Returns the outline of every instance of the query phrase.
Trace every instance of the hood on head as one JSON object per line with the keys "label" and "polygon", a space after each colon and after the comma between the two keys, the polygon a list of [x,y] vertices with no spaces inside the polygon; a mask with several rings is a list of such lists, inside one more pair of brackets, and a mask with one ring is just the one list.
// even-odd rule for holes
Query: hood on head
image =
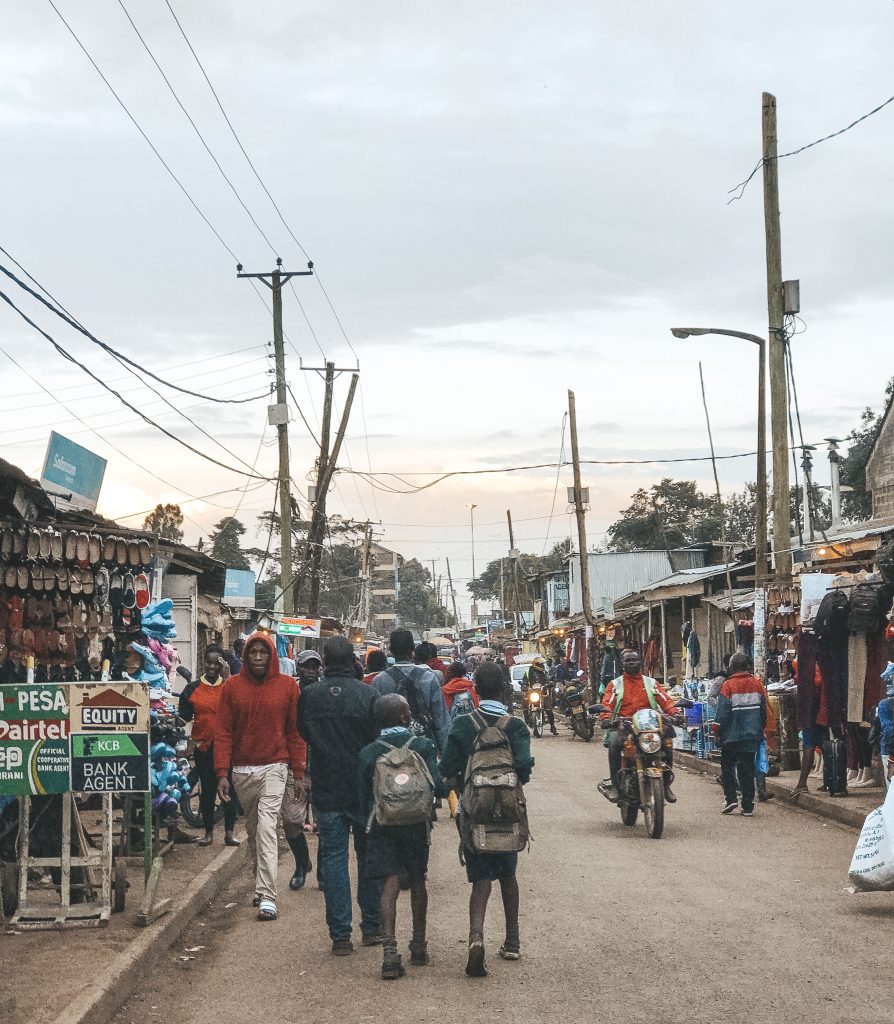
{"label": "hood on head", "polygon": [[269,633],[253,633],[246,641],[242,654],[242,674],[250,678],[248,657],[251,646],[258,643],[264,643],[270,651],[271,655],[264,681],[268,681],[280,675],[279,660],[275,642]]}

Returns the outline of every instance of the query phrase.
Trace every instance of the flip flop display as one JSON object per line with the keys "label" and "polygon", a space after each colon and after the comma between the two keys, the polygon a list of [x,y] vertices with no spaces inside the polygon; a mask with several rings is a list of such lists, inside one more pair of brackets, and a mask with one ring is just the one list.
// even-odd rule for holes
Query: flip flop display
{"label": "flip flop display", "polygon": [[148,606],[150,599],[150,591],[148,578],[144,573],[140,573],[134,578],[135,592],[135,601],[136,607],[142,610]]}

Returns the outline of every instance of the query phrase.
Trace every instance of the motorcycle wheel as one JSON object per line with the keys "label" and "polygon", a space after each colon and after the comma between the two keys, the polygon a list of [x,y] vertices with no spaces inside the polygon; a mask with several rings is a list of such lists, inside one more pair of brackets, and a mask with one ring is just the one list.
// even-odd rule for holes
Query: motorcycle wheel
{"label": "motorcycle wheel", "polygon": [[659,839],[663,832],[665,804],[663,782],[662,778],[649,777],[646,789],[646,803],[643,807],[644,822],[648,836],[653,839]]}
{"label": "motorcycle wheel", "polygon": [[[200,802],[201,784],[198,774],[195,770],[189,773],[188,779],[191,787],[190,793],[183,796],[180,802],[180,810],[185,823],[191,827],[198,829],[203,827],[203,823],[200,810]],[[223,806],[218,801],[214,813],[214,823],[219,824],[223,817]]]}
{"label": "motorcycle wheel", "polygon": [[543,710],[538,710],[534,715],[533,733],[536,738],[541,738],[543,734],[544,720]]}
{"label": "motorcycle wheel", "polygon": [[634,804],[621,803],[619,806],[621,814],[622,823],[629,827],[635,825],[638,813],[638,807]]}

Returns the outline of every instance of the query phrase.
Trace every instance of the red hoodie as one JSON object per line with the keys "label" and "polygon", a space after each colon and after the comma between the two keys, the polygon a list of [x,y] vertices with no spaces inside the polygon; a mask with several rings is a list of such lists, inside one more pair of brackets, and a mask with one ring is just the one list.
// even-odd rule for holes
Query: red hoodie
{"label": "red hoodie", "polygon": [[[289,765],[297,778],[303,777],[306,764],[306,744],[297,731],[297,707],[300,691],[293,677],[280,674],[275,644],[267,634],[255,634],[246,641],[240,673],[227,679],[223,685],[217,713],[214,740],[214,766],[217,777],[225,777],[232,766],[251,766],[283,763]],[[271,654],[265,678],[259,684],[249,676],[248,648],[258,642],[267,644]]]}
{"label": "red hoodie", "polygon": [[465,677],[460,677],[449,680],[442,688],[448,712],[452,710],[454,700],[457,695],[466,691],[470,691],[475,708],[479,707],[479,699],[472,680]]}

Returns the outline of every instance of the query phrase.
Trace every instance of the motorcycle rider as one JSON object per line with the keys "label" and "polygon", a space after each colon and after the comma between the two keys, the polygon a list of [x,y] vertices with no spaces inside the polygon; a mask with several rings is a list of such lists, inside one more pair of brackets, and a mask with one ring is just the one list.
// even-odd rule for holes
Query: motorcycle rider
{"label": "motorcycle rider", "polygon": [[541,693],[541,703],[545,719],[549,722],[552,735],[559,735],[555,724],[554,715],[554,697],[553,688],[548,678],[545,660],[539,656],[534,658],[524,678],[524,685],[525,697],[531,688],[539,686]]}
{"label": "motorcycle rider", "polygon": [[[606,723],[617,717],[630,718],[639,710],[653,708],[670,717],[677,715],[677,708],[673,701],[659,688],[655,679],[643,676],[641,656],[638,651],[628,648],[622,652],[622,674],[609,683],[604,695],[600,716],[601,722]],[[614,804],[619,801],[618,776],[621,766],[624,735],[621,730],[615,730],[612,734],[608,749],[611,785],[606,795]],[[672,776],[668,771],[663,777],[666,802],[671,803],[677,802],[671,788]],[[665,761],[672,768],[672,751],[665,747]]]}

